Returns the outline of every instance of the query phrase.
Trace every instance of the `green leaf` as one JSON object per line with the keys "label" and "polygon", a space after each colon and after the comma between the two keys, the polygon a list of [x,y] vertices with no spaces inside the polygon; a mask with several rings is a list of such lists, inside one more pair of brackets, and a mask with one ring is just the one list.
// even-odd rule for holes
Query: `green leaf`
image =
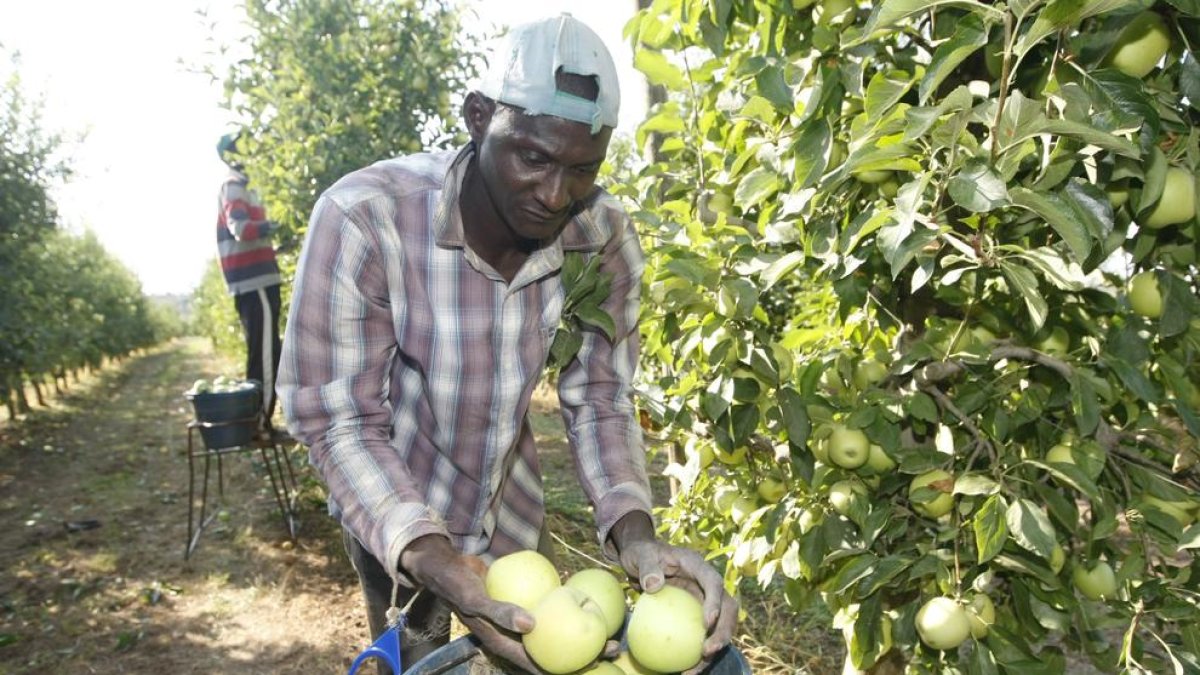
{"label": "green leaf", "polygon": [[782,182],[777,174],[762,165],[749,172],[739,183],[735,191],[735,203],[744,210],[750,210],[777,192],[782,186]]}
{"label": "green leaf", "polygon": [[1008,507],[1006,514],[1006,523],[1015,541],[1021,546],[1045,559],[1049,559],[1057,542],[1054,529],[1044,511],[1028,499],[1019,498]]}
{"label": "green leaf", "polygon": [[907,409],[909,414],[918,419],[928,422],[936,422],[939,418],[937,405],[929,395],[919,391],[913,393],[909,399]]}
{"label": "green leaf", "polygon": [[1078,371],[1072,374],[1072,409],[1078,429],[1083,436],[1090,436],[1098,426],[1100,419],[1100,409],[1098,397],[1092,382]]}
{"label": "green leaf", "polygon": [[1189,50],[1184,52],[1179,75],[1179,92],[1188,99],[1189,103],[1193,109],[1200,110],[1200,63],[1193,52]]}
{"label": "green leaf", "polygon": [[581,331],[576,327],[560,327],[556,333],[553,339],[548,360],[549,367],[561,369],[574,358],[582,346],[583,338]]}
{"label": "green leaf", "polygon": [[913,86],[914,82],[912,75],[904,71],[895,70],[876,73],[868,83],[865,99],[865,111],[868,120],[875,121],[882,119],[892,108],[908,91]]}
{"label": "green leaf", "polygon": [[999,553],[1008,537],[1008,526],[1006,520],[1007,505],[1003,497],[998,494],[993,494],[985,500],[972,520],[972,524],[980,564],[989,561]]}
{"label": "green leaf", "polygon": [[959,7],[993,19],[1002,20],[1004,16],[1003,12],[986,4],[970,0],[885,0],[876,5],[864,28],[861,36],[850,46],[871,40],[875,32],[886,29],[913,15],[927,11],[936,6]]}
{"label": "green leaf", "polygon": [[779,390],[779,404],[788,440],[794,446],[803,447],[807,444],[811,426],[807,408],[800,393],[790,387],[785,387]]}
{"label": "green leaf", "polygon": [[792,146],[792,151],[795,157],[794,174],[795,184],[793,189],[811,187],[817,183],[826,169],[826,163],[832,138],[828,121],[822,118],[805,125],[796,141]]}
{"label": "green leaf", "polygon": [[1071,464],[1054,462],[1049,463],[1031,459],[1026,462],[1051,474],[1056,478],[1092,500],[1100,499],[1099,491],[1094,482],[1077,466]]}
{"label": "green leaf", "polygon": [[1168,161],[1162,150],[1155,146],[1147,156],[1144,166],[1144,177],[1141,195],[1137,209],[1139,213],[1146,211],[1157,203],[1163,194],[1166,176],[1169,165]]}
{"label": "green leaf", "polygon": [[802,249],[785,254],[774,261],[761,273],[760,278],[764,291],[770,289],[783,278],[789,275],[804,262],[806,256]]}
{"label": "green leaf", "polygon": [[981,473],[968,473],[958,476],[955,481],[954,488],[954,494],[973,495],[989,495],[997,493],[1000,488],[999,483],[988,475]]}
{"label": "green leaf", "polygon": [[756,90],[774,105],[776,109],[785,114],[792,112],[794,105],[793,93],[785,79],[782,69],[777,66],[768,66],[759,72],[755,77]]}
{"label": "green leaf", "polygon": [[988,164],[984,158],[972,158],[966,162],[960,170],[948,183],[948,192],[955,203],[972,212],[987,212],[1008,204],[1009,200],[1005,182]]}
{"label": "green leaf", "polygon": [[610,341],[614,339],[616,328],[615,323],[611,315],[599,306],[587,304],[576,307],[576,314],[582,323],[600,329]]}
{"label": "green leaf", "polygon": [[1130,360],[1113,353],[1101,354],[1101,359],[1118,377],[1126,389],[1140,400],[1157,404],[1162,394],[1158,388],[1141,370],[1137,365],[1145,361]]}
{"label": "green leaf", "polygon": [[922,105],[926,103],[942,81],[954,72],[956,68],[972,54],[988,42],[988,28],[978,15],[972,14],[958,21],[955,32],[951,38],[937,47],[919,87],[919,100]]}
{"label": "green leaf", "polygon": [[1039,289],[1036,276],[1026,267],[1007,260],[1000,260],[1000,266],[1005,276],[1012,285],[1014,289],[1024,300],[1032,321],[1034,330],[1040,330],[1045,323],[1048,313],[1048,304]]}
{"label": "green leaf", "polygon": [[1069,204],[1057,195],[1052,193],[1040,193],[1019,186],[1009,189],[1009,196],[1014,204],[1031,211],[1047,221],[1068,246],[1076,260],[1081,263],[1087,259],[1092,247],[1092,243],[1085,227]]}
{"label": "green leaf", "polygon": [[634,56],[634,66],[645,75],[651,84],[663,86],[672,90],[683,90],[687,85],[686,80],[681,70],[669,62],[665,55],[660,52],[643,49],[638,49]]}
{"label": "green leaf", "polygon": [[1192,317],[1200,317],[1200,300],[1192,290],[1188,282],[1174,274],[1168,273],[1158,274],[1160,287],[1162,291],[1164,309],[1159,324],[1159,331],[1165,337],[1180,335],[1188,331]]}
{"label": "green leaf", "polygon": [[1139,159],[1141,154],[1137,146],[1129,140],[1093,126],[1064,119],[1057,119],[1044,122],[1041,126],[1041,131],[1073,138],[1109,151],[1122,156]]}
{"label": "green leaf", "polygon": [[1069,180],[1061,192],[1062,200],[1067,203],[1095,242],[1102,243],[1114,230],[1114,212],[1108,197],[1102,189],[1095,185],[1077,178]]}

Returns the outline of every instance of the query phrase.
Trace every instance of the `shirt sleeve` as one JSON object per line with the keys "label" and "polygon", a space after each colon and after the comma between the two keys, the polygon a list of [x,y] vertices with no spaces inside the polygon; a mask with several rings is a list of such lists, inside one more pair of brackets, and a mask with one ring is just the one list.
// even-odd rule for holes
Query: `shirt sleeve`
{"label": "shirt sleeve", "polygon": [[384,267],[375,233],[351,218],[326,195],[315,206],[298,268],[285,336],[277,388],[290,432],[309,447],[310,460],[329,489],[331,502],[343,525],[395,574],[401,551],[414,539],[429,534],[447,535],[445,527],[423,503],[423,495],[397,450],[390,444],[391,407],[387,393],[391,364],[397,349]]}
{"label": "shirt sleeve", "polygon": [[637,364],[639,347],[638,318],[644,257],[635,229],[624,211],[614,204],[603,209],[602,214],[614,223],[614,235],[602,252],[601,271],[612,274],[611,293],[602,306],[614,319],[616,329],[612,341],[600,330],[587,329],[579,352],[560,374],[558,389],[568,440],[573,451],[582,486],[594,507],[599,539],[607,554],[615,559],[615,552],[607,542],[611,527],[627,513],[638,511],[651,515],[651,495],[645,467],[643,440],[633,401],[633,378]]}
{"label": "shirt sleeve", "polygon": [[269,237],[271,230],[270,224],[266,221],[264,210],[244,184],[231,180],[222,185],[221,204],[227,228],[237,241],[252,241]]}

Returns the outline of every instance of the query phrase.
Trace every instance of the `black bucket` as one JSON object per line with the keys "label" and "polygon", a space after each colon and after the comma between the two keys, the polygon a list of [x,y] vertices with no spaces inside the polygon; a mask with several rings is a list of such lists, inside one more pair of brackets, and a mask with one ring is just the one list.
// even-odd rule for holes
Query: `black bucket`
{"label": "black bucket", "polygon": [[[410,666],[404,675],[468,675],[473,672],[478,672],[478,666],[473,670],[475,659],[480,653],[480,643],[472,636],[468,635],[456,639],[426,656]],[[744,656],[731,644],[720,652],[712,664],[704,671],[704,675],[750,675],[752,671]]]}
{"label": "black bucket", "polygon": [[253,438],[259,423],[261,403],[261,386],[252,381],[253,387],[227,392],[188,393],[185,395],[192,403],[196,420],[199,424],[199,429],[206,447],[211,450],[234,447],[248,444]]}

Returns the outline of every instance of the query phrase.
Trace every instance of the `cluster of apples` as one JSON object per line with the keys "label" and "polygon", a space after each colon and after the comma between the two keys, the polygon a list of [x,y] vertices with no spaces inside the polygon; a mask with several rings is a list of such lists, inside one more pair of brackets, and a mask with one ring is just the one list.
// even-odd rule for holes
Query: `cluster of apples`
{"label": "cluster of apples", "polygon": [[521,638],[530,658],[542,669],[552,674],[585,673],[593,675],[649,675],[687,670],[700,662],[706,631],[701,603],[685,590],[668,585],[655,593],[641,593],[629,614],[625,634],[628,649],[612,661],[599,660],[608,639],[616,635],[626,623],[627,609],[625,589],[614,575],[601,568],[586,569],[572,574],[564,584],[553,564],[539,552],[526,550],[509,554],[498,559],[488,567],[485,577],[485,588],[490,598],[520,606],[535,618],[535,628]]}
{"label": "cluster of apples", "polygon": [[250,390],[256,386],[253,382],[231,378],[221,375],[213,379],[211,382],[206,379],[197,379],[186,393],[191,395],[211,393],[226,393]]}

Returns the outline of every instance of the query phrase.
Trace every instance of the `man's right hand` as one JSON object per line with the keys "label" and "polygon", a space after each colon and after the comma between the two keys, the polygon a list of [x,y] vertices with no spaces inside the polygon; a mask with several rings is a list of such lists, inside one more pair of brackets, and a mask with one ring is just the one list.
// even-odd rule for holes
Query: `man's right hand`
{"label": "man's right hand", "polygon": [[535,673],[543,672],[530,660],[519,637],[533,629],[534,619],[530,614],[516,605],[494,600],[488,596],[477,566],[473,566],[470,559],[456,551],[445,537],[437,535],[426,535],[415,540],[400,554],[400,565],[419,585],[446,601],[462,621],[481,642],[487,651],[506,660],[528,672]]}

